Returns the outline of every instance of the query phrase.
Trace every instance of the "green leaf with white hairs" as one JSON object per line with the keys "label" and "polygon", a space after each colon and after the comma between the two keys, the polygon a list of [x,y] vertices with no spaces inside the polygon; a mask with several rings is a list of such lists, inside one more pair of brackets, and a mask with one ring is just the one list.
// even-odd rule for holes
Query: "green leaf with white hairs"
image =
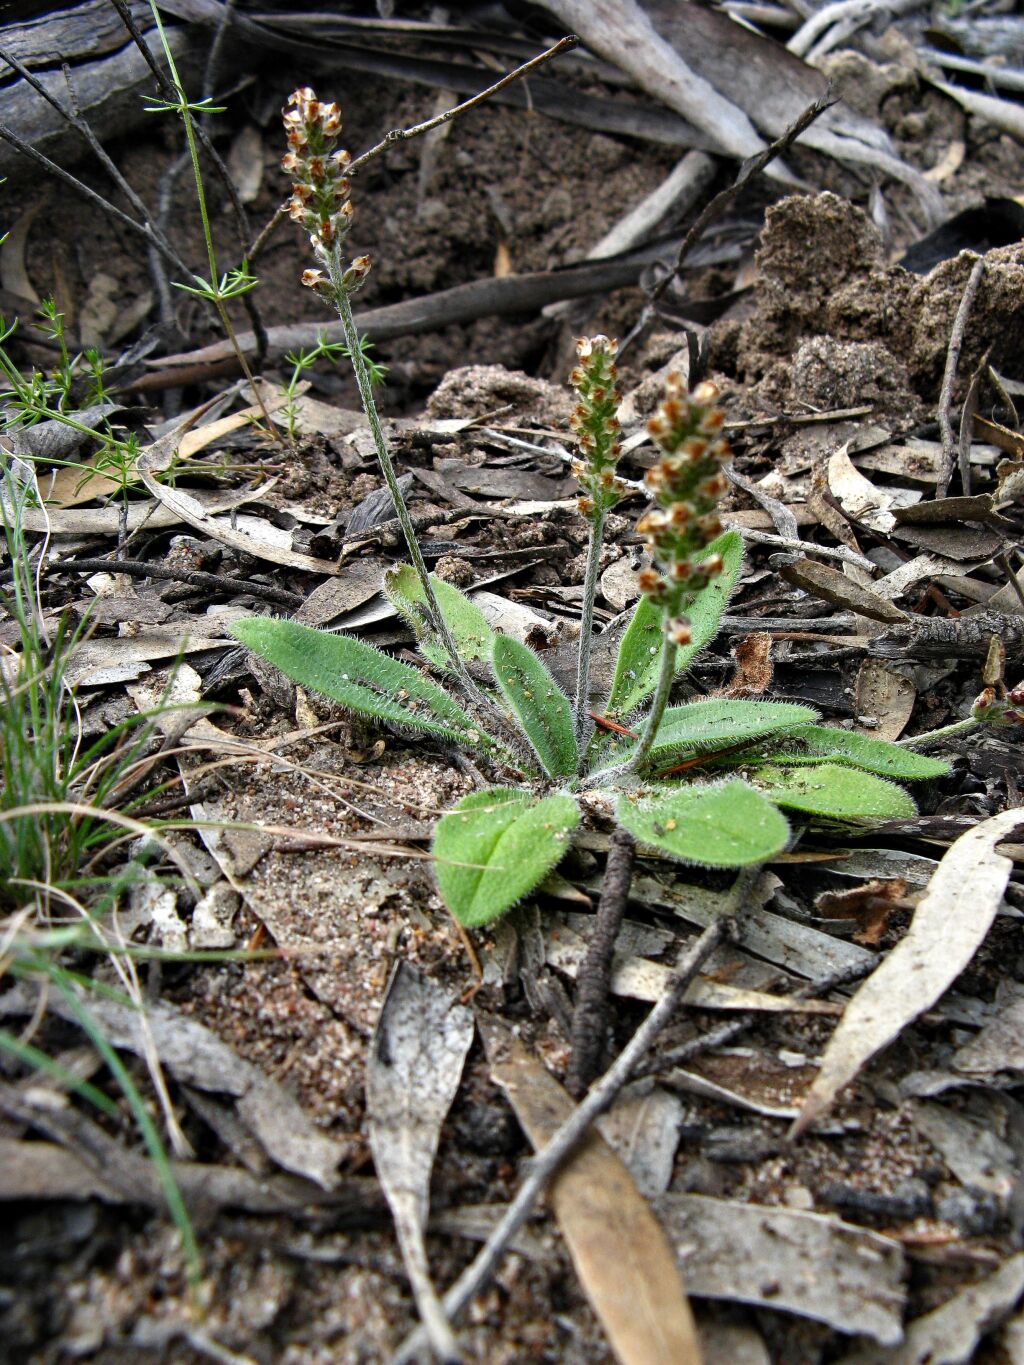
{"label": "green leaf with white hairs", "polygon": [[447,694],[414,669],[349,636],[327,633],[290,620],[259,617],[236,621],[229,628],[232,634],[251,650],[270,662],[294,681],[336,701],[354,712],[416,730],[468,747],[503,756],[505,751],[490,737]]}
{"label": "green leaf with white hairs", "polygon": [[482,925],[500,916],[533,890],[563,858],[580,815],[574,798],[563,793],[540,797],[512,788],[492,788],[467,795],[438,822],[432,849],[437,883],[442,898],[460,923],[469,927]]}
{"label": "green leaf with white hairs", "polygon": [[641,797],[626,792],[618,799],[617,820],[640,841],[651,845],[684,862],[717,867],[738,867],[764,861],[783,850],[789,837],[788,822],[772,802],[741,780],[735,778],[722,784],[706,785],[658,784]]}
{"label": "green leaf with white hairs", "polygon": [[[488,659],[495,635],[479,608],[458,589],[434,575],[429,575],[439,610],[452,637],[459,657],[464,662]],[[424,590],[416,572],[410,565],[403,565],[387,572],[384,577],[384,592],[392,604],[414,631],[422,653],[431,663],[444,670],[451,670],[451,664],[446,652],[432,635]]]}
{"label": "green leaf with white hairs", "polygon": [[948,774],[951,765],[947,762],[880,739],[828,726],[802,725],[784,735],[785,748],[770,756],[774,763],[814,765],[828,762],[841,763],[898,780],[911,781],[939,777]]}
{"label": "green leaf with white hairs", "polygon": [[502,694],[549,777],[575,776],[578,758],[571,707],[567,698],[541,660],[526,646],[510,636],[494,636],[491,659],[493,672]]}
{"label": "green leaf with white hairs", "polygon": [[817,713],[811,708],[800,704],[768,701],[712,698],[666,709],[652,749],[652,763],[656,766],[686,755],[711,751],[753,741],[801,726],[816,718]]}
{"label": "green leaf with white hairs", "polygon": [[780,806],[828,820],[858,823],[911,818],[918,813],[914,801],[902,788],[875,775],[855,768],[836,764],[822,764],[808,767],[759,767],[750,773],[751,780],[768,799]]}
{"label": "green leaf with white hairs", "polygon": [[[655,691],[660,665],[663,611],[642,595],[620,643],[612,686],[605,711],[609,718],[619,720],[633,712]],[[692,643],[677,649],[675,670],[677,675],[685,671],[697,655],[717,634],[719,623],[738,576],[742,561],[742,540],[739,532],[731,529],[708,545],[697,562],[717,553],[723,557],[723,569],[683,607],[691,623]]]}

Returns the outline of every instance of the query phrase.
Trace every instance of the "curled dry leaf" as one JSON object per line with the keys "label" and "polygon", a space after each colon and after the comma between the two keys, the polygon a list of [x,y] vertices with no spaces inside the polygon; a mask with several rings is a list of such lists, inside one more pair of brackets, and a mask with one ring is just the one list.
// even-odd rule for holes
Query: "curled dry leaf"
{"label": "curled dry leaf", "polygon": [[905,1026],[933,1005],[964,969],[989,931],[1013,868],[1010,860],[996,852],[996,845],[1024,823],[1024,809],[1013,809],[989,818],[957,839],[940,863],[904,937],[854,996],[826,1049],[820,1069],[791,1132],[795,1138],[830,1107],[839,1092],[879,1050],[895,1039]]}
{"label": "curled dry leaf", "polygon": [[441,1359],[456,1356],[454,1338],[429,1277],[424,1237],[429,1208],[429,1185],[442,1125],[457,1090],[474,1031],[472,1013],[455,1003],[444,989],[406,963],[398,963],[391,979],[370,1050],[366,1083],[369,1137],[377,1173],[392,1211],[401,1250],[419,1313]]}

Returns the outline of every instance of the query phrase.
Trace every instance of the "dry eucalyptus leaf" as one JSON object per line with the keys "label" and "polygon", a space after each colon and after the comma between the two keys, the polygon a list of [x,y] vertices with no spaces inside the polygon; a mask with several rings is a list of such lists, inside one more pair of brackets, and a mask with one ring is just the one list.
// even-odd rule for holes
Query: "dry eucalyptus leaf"
{"label": "dry eucalyptus leaf", "polygon": [[821,1066],[792,1131],[795,1138],[828,1110],[839,1092],[873,1056],[924,1011],[932,1006],[965,968],[988,933],[1012,871],[1012,861],[996,852],[996,845],[1024,823],[1024,809],[1013,809],[989,818],[957,839],[942,859],[916,911],[906,935],[855,994],[827,1046]]}
{"label": "dry eucalyptus leaf", "polygon": [[[597,1133],[592,1131],[566,1160],[550,1184],[551,1202],[581,1283],[621,1365],[646,1365],[663,1361],[678,1365],[701,1365],[702,1356],[691,1311],[665,1234],[621,1161]],[[493,1022],[482,1031],[493,1062],[491,1074],[504,1091],[534,1148],[540,1150],[573,1111],[573,1102],[559,1084],[516,1038]]]}
{"label": "dry eucalyptus leaf", "polygon": [[392,975],[369,1052],[366,1082],[369,1139],[377,1173],[392,1212],[403,1257],[420,1316],[441,1358],[450,1358],[456,1354],[450,1327],[430,1279],[424,1237],[429,1211],[429,1185],[442,1125],[457,1091],[474,1032],[473,1014],[450,998],[448,992],[407,963],[399,962]]}
{"label": "dry eucalyptus leaf", "polygon": [[785,580],[832,604],[852,611],[867,618],[887,623],[906,621],[906,615],[890,601],[884,599],[872,591],[857,585],[841,571],[804,557],[794,563],[782,566],[780,573]]}
{"label": "dry eucalyptus leaf", "polygon": [[1009,1258],[994,1274],[962,1291],[937,1309],[911,1322],[902,1343],[888,1350],[857,1351],[842,1358],[837,1365],[968,1365],[973,1360],[981,1337],[1011,1312],[1024,1289],[1024,1253]]}
{"label": "dry eucalyptus leaf", "polygon": [[834,1217],[693,1195],[667,1195],[656,1202],[694,1294],[793,1312],[846,1333],[865,1333],[884,1346],[900,1342],[902,1334],[904,1256],[899,1243],[880,1234],[842,1222]]}
{"label": "dry eucalyptus leaf", "polygon": [[[93,996],[87,1005],[91,1016],[112,1046],[145,1055],[147,1029],[163,1066],[179,1081],[202,1090],[234,1095],[239,1118],[280,1166],[329,1190],[338,1183],[337,1167],[348,1154],[348,1146],[320,1131],[288,1091],[234,1051],[203,1024],[161,1000],[147,1005],[145,1023],[135,1007]],[[32,1014],[37,1004],[37,991],[19,984],[2,997],[6,1013]],[[63,1017],[74,1018],[69,1005],[56,995],[49,1002],[49,1009]]]}
{"label": "dry eucalyptus leaf", "polygon": [[915,684],[897,670],[887,667],[880,659],[866,657],[860,667],[855,689],[857,728],[859,732],[882,740],[895,741],[903,732],[911,717],[917,695]]}

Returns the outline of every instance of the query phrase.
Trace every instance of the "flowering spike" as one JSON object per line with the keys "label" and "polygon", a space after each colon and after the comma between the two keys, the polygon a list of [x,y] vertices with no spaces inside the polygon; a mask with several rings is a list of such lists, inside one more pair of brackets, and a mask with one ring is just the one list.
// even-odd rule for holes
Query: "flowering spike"
{"label": "flowering spike", "polygon": [[[282,168],[293,177],[292,195],[288,207],[289,216],[309,233],[314,254],[326,266],[351,227],[354,210],[350,198],[350,183],[345,173],[351,161],[349,152],[333,147],[343,125],[337,104],[320,102],[311,88],[305,87],[292,92],[282,113],[289,149],[282,161]],[[359,287],[369,269],[369,258],[360,257],[344,272],[342,287],[351,292]],[[302,280],[329,298],[332,290],[315,277],[317,272],[307,271]]]}
{"label": "flowering spike", "polygon": [[705,380],[688,396],[679,374],[667,377],[665,397],[646,429],[663,453],[644,478],[655,505],[642,516],[637,525],[657,567],[643,571],[638,579],[641,592],[666,610],[669,636],[677,644],[689,643],[689,623],[682,610],[687,600],[723,569],[720,555],[695,564],[701,550],[722,533],[722,525],[714,506],[729,485],[720,467],[731,457],[727,443],[717,435],[725,418],[717,405],[718,387]]}
{"label": "flowering spike", "polygon": [[576,433],[578,449],[582,458],[574,462],[573,471],[580,486],[579,513],[596,525],[627,491],[614,475],[614,468],[621,452],[618,440],[620,425],[615,413],[621,399],[615,385],[616,368],[614,364],[617,342],[602,335],[577,339],[576,347],[580,363],[571,372],[570,381],[579,399],[569,420],[570,427]]}

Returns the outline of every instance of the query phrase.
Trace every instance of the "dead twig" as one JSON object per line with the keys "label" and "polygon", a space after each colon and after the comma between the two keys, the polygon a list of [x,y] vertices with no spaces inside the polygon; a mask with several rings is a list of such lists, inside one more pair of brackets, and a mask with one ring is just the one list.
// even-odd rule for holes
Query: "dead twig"
{"label": "dead twig", "polygon": [[954,388],[959,358],[969,317],[984,271],[984,257],[978,257],[967,280],[953,323],[947,354],[937,413],[940,428],[942,449],[936,491],[936,498],[945,498],[957,462],[958,452],[957,440],[953,430],[951,414]]}
{"label": "dead twig", "polygon": [[67,571],[124,573],[134,577],[146,577],[179,582],[208,590],[253,596],[292,609],[299,607],[304,599],[301,595],[270,585],[242,581],[229,576],[182,569],[178,570],[140,560],[115,559],[86,557],[47,562],[44,571],[50,573]]}
{"label": "dead twig", "polygon": [[[588,1131],[591,1125],[613,1102],[676,1011],[689,984],[713,950],[734,931],[733,919],[725,915],[713,921],[701,934],[678,965],[667,989],[616,1060],[532,1161],[520,1189],[475,1259],[443,1297],[444,1310],[452,1320],[488,1281],[505,1252],[509,1242],[528,1217],[535,1202],[554,1173]],[[392,1358],[391,1365],[404,1365],[426,1346],[426,1335],[421,1327],[409,1335]],[[734,905],[738,909],[752,881],[747,868],[738,880]]]}
{"label": "dead twig", "polygon": [[514,82],[522,78],[549,61],[577,47],[580,40],[574,35],[567,35],[549,49],[516,68],[497,82],[458,105],[454,106],[431,119],[406,129],[391,129],[380,142],[352,162],[348,169],[348,175],[353,174],[368,162],[396,143],[424,134],[450,121],[487,100]]}
{"label": "dead twig", "polygon": [[585,956],[577,977],[577,993],[571,1032],[571,1052],[566,1079],[566,1087],[573,1098],[579,1098],[600,1069],[607,1038],[609,993],[614,949],[628,900],[633,870],[635,845],[632,835],[622,826],[617,826],[611,840],[598,909]]}
{"label": "dead twig", "polygon": [[[454,119],[502,91],[510,85],[528,75],[552,59],[574,49],[580,43],[576,35],[567,35],[549,49],[519,66],[495,83],[461,103],[450,108],[434,118],[408,128],[390,130],[380,142],[351,162],[347,174],[352,175],[370,161],[397,143],[426,133]],[[270,235],[286,215],[286,204],[281,204],[259,233],[247,254],[251,261],[265,245]]]}

